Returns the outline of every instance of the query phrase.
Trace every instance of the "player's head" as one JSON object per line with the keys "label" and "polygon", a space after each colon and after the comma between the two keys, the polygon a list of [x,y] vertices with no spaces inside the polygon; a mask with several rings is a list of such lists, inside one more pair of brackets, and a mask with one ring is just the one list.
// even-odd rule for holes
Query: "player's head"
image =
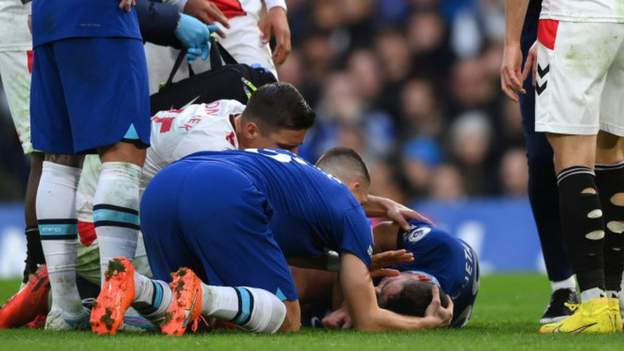
{"label": "player's head", "polygon": [[[389,277],[385,278],[377,285],[376,289],[378,296],[378,302],[380,307],[387,309],[399,314],[423,317],[433,297],[433,289],[434,283],[425,279],[421,275],[409,272],[403,272],[399,275],[394,277]],[[440,288],[440,299],[443,307],[448,307],[448,297]]]}
{"label": "player's head", "polygon": [[297,152],[299,145],[303,143],[306,131],[314,124],[315,114],[304,98],[294,86],[288,83],[278,82],[264,85],[252,94],[244,111],[236,123],[238,138],[241,148],[278,148]]}
{"label": "player's head", "polygon": [[363,204],[367,200],[371,179],[366,164],[358,153],[349,148],[343,147],[335,147],[322,155],[317,162],[316,166],[328,173],[339,179],[350,189],[356,199]]}

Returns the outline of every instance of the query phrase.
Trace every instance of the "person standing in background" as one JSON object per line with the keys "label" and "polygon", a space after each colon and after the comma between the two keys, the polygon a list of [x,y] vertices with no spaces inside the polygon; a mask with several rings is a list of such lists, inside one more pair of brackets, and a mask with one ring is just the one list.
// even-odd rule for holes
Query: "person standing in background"
{"label": "person standing in background", "polygon": [[[535,131],[535,89],[531,74],[524,82],[525,93],[521,94],[505,91],[514,101],[519,102],[522,115],[524,137],[526,146],[529,172],[528,188],[529,198],[540,241],[548,278],[551,284],[552,292],[550,301],[540,320],[542,324],[559,321],[570,315],[572,311],[565,305],[577,303],[576,290],[576,280],[566,252],[564,248],[559,211],[559,198],[555,171],[553,161],[553,151],[546,138],[545,133]],[[520,51],[514,50],[509,46],[505,45],[503,62],[501,68],[501,79],[507,79],[508,71],[516,62],[528,57],[529,49],[537,37],[537,29],[542,0],[530,0],[525,18],[520,41]]]}

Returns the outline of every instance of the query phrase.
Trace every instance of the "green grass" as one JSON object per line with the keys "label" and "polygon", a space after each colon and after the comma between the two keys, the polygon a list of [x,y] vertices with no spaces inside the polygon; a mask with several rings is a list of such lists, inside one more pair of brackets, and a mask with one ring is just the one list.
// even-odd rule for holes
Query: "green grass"
{"label": "green grass", "polygon": [[[461,330],[440,330],[386,333],[362,333],[350,331],[327,331],[306,329],[296,334],[271,336],[247,334],[238,332],[217,332],[199,336],[190,336],[171,338],[153,334],[145,335],[122,334],[114,337],[100,337],[87,332],[75,332],[57,333],[38,330],[0,330],[0,350],[69,350],[73,351],[84,350],[126,351],[133,350],[167,351],[174,350],[242,350],[249,351],[272,350],[355,350],[359,351],[372,350],[488,350],[622,350],[624,346],[624,334],[600,336],[542,335],[537,334],[537,322],[548,297],[549,290],[545,278],[537,275],[497,275],[483,278],[473,318],[468,327]],[[0,302],[9,296],[17,285],[15,281],[0,281]]]}

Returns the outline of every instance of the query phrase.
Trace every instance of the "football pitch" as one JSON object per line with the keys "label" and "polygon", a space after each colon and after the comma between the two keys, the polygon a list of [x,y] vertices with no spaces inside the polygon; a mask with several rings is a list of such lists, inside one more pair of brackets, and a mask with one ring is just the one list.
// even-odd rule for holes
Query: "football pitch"
{"label": "football pitch", "polygon": [[[467,328],[460,330],[437,330],[410,332],[362,333],[350,331],[331,331],[304,329],[297,334],[268,336],[247,334],[239,332],[213,332],[207,334],[174,338],[153,334],[120,334],[114,337],[97,336],[87,332],[72,332],[58,333],[39,330],[0,330],[0,350],[27,350],[31,351],[50,350],[95,350],[118,351],[141,350],[157,351],[184,350],[242,350],[249,351],[272,350],[354,350],[358,351],[371,350],[527,350],[535,351],[552,350],[621,350],[624,346],[624,335],[537,335],[537,321],[545,305],[549,290],[545,277],[537,275],[496,275],[482,277],[481,288],[472,320]],[[0,300],[4,301],[18,284],[14,281],[0,281]]]}

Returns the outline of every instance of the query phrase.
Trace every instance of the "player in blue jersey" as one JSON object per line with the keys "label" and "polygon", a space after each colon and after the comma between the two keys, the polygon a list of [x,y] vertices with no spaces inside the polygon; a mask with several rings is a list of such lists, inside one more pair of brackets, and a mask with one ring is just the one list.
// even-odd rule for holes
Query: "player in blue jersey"
{"label": "player in blue jersey", "polygon": [[34,58],[31,91],[31,130],[33,147],[46,153],[36,200],[36,213],[52,291],[52,306],[46,322],[46,329],[62,330],[88,327],[89,311],[82,306],[75,280],[77,226],[75,206],[76,189],[79,177],[83,154],[98,152],[103,164],[97,187],[94,210],[96,230],[100,246],[101,264],[107,265],[110,258],[120,256],[132,258],[135,252],[138,230],[139,180],[150,133],[149,102],[146,62],[136,13],[132,10],[133,0],[111,1],[91,0],[34,0],[32,6],[32,26]]}
{"label": "player in blue jersey", "polygon": [[463,327],[469,321],[479,288],[479,269],[477,255],[467,243],[430,224],[417,221],[411,221],[411,229],[405,232],[395,224],[387,222],[377,225],[374,230],[375,236],[375,251],[380,252],[390,250],[405,249],[415,256],[414,262],[392,266],[401,272],[400,276],[383,278],[377,286],[380,305],[400,313],[420,315],[430,300],[430,294],[420,294],[419,282],[429,282],[436,285],[454,301],[454,309],[452,327]]}
{"label": "player in blue jersey", "polygon": [[[450,326],[458,328],[465,326],[470,319],[479,288],[479,271],[477,255],[470,246],[461,240],[430,224],[412,220],[410,230],[406,231],[394,223],[388,222],[381,223],[374,227],[375,252],[405,249],[414,256],[414,262],[390,266],[400,272],[394,275],[389,274],[378,281],[375,288],[380,306],[401,314],[423,316],[432,298],[432,286],[439,287],[442,301],[446,295],[453,301],[453,318]],[[347,309],[336,306],[336,310],[324,315],[326,311],[331,310],[331,293],[334,289],[335,275],[320,273],[316,271],[293,269],[293,274],[299,294],[304,296],[301,303],[310,306],[311,310],[307,315],[306,322],[314,326],[320,321],[328,328],[345,328],[351,326],[351,320]]]}
{"label": "player in blue jersey", "polygon": [[141,206],[142,226],[150,264],[156,279],[169,280],[169,272],[176,270],[169,287],[158,281],[153,281],[134,273],[131,266],[124,260],[111,264],[108,275],[122,289],[102,289],[114,293],[100,295],[96,309],[102,310],[102,328],[122,314],[123,308],[131,304],[141,310],[139,303],[148,304],[151,312],[145,316],[152,320],[163,319],[160,330],[169,335],[182,335],[188,325],[194,326],[201,314],[232,321],[243,329],[257,332],[294,331],[299,329],[300,321],[298,298],[285,257],[297,258],[299,263],[313,265],[326,260],[327,249],[341,253],[341,285],[356,328],[364,330],[413,329],[445,325],[450,322],[452,310],[440,307],[439,298],[422,318],[404,316],[378,308],[369,270],[373,248],[370,225],[360,204],[344,184],[289,152],[267,149],[251,149],[247,151],[203,152],[192,155],[173,164],[158,174],[147,187]]}

